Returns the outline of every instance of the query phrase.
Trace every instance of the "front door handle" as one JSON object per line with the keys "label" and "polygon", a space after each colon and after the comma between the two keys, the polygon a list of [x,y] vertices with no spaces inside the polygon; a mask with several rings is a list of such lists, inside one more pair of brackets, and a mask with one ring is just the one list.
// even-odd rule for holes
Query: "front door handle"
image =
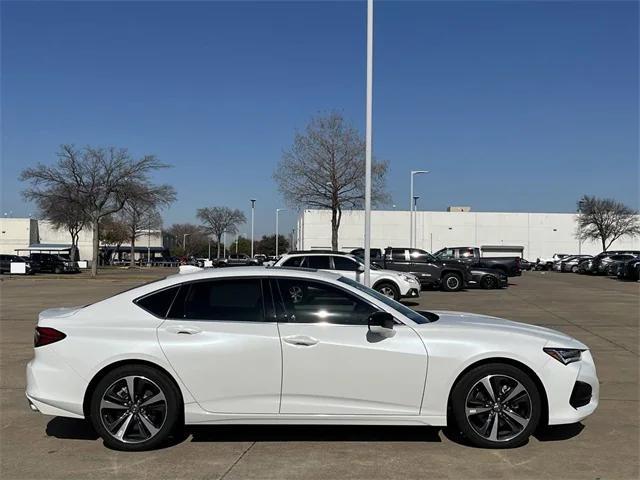
{"label": "front door handle", "polygon": [[176,334],[194,335],[202,332],[202,328],[179,325],[176,326],[171,326],[166,329],[168,332]]}
{"label": "front door handle", "polygon": [[295,335],[291,336],[283,337],[283,341],[289,344],[297,346],[311,346],[315,345],[320,342],[312,337],[301,335]]}

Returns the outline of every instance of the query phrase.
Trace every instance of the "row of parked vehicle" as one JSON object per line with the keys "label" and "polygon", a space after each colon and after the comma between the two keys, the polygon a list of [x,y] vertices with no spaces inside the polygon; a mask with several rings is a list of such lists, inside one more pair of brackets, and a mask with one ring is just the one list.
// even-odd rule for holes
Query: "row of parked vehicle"
{"label": "row of parked vehicle", "polygon": [[80,270],[76,262],[72,262],[70,259],[60,255],[45,253],[31,253],[31,256],[22,256],[7,254],[0,254],[0,273],[11,273],[11,263],[25,264],[25,274],[46,273],[53,273],[57,274],[68,273],[78,273]]}
{"label": "row of parked vehicle", "polygon": [[640,250],[615,250],[613,251],[606,251],[594,256],[588,255],[578,255],[556,254],[550,259],[542,260],[538,259],[537,265],[538,269],[551,270],[561,272],[567,272],[583,274],[615,276],[622,280],[634,280],[636,281],[640,279]]}

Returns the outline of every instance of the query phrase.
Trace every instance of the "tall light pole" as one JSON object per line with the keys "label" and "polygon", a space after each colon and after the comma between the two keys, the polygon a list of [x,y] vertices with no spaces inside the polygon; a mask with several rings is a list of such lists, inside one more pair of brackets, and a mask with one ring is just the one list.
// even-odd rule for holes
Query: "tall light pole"
{"label": "tall light pole", "polygon": [[254,221],[255,205],[256,199],[250,199],[251,205],[251,258],[255,257],[254,256]]}
{"label": "tall light pole", "polygon": [[410,243],[409,247],[413,249],[413,241],[414,235],[413,231],[414,221],[414,211],[413,207],[414,197],[414,176],[420,174],[427,174],[430,172],[426,170],[418,170],[416,171],[411,171],[410,180],[410,235],[409,240],[410,238]]}
{"label": "tall light pole", "polygon": [[223,258],[227,259],[226,258],[226,230],[224,230],[223,233]]}
{"label": "tall light pole", "polygon": [[363,280],[366,286],[370,286],[370,260],[371,226],[371,194],[372,152],[372,104],[373,80],[373,0],[367,0],[367,55],[366,78],[366,109],[365,142],[365,219],[364,246],[364,261],[365,267]]}
{"label": "tall light pole", "polygon": [[188,233],[184,233],[183,236],[183,248],[185,252],[185,256],[187,256],[186,243],[186,237],[192,235]]}
{"label": "tall light pole", "polygon": [[412,213],[413,216],[415,221],[414,220],[415,225],[413,229],[413,233],[414,237],[412,239],[413,245],[417,247],[417,218],[415,214],[417,210],[417,202],[420,197],[418,196],[412,196],[413,200]]}
{"label": "tall light pole", "polygon": [[276,258],[278,257],[279,237],[279,212],[281,211],[285,211],[288,209],[282,208],[277,208],[276,211],[275,235],[275,254]]}

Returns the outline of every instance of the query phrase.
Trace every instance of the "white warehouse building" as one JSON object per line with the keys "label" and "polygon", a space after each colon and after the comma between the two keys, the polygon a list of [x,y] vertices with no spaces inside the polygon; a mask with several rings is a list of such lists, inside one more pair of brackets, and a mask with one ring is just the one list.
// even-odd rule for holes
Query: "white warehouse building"
{"label": "white warehouse building", "polygon": [[[523,257],[529,260],[551,257],[554,253],[577,254],[599,254],[602,250],[601,242],[580,242],[576,236],[577,228],[576,213],[532,213],[486,212],[456,211],[453,207],[448,211],[415,211],[415,247],[433,252],[445,247],[468,246],[523,246]],[[408,247],[410,235],[410,211],[387,211],[378,210],[372,211],[371,224],[371,248]],[[296,224],[296,249],[331,249],[331,211],[307,209],[301,212]],[[338,238],[338,248],[343,251],[364,247],[364,211],[360,210],[343,211]],[[640,250],[640,237],[621,237],[609,249],[629,249]]]}

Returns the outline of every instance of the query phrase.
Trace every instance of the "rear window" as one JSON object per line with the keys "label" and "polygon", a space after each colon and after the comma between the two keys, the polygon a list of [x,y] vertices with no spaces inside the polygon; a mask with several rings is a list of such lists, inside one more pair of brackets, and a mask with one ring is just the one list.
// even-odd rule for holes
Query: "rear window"
{"label": "rear window", "polygon": [[135,303],[140,307],[152,314],[162,318],[165,318],[170,307],[180,287],[179,285],[152,293],[136,300]]}

